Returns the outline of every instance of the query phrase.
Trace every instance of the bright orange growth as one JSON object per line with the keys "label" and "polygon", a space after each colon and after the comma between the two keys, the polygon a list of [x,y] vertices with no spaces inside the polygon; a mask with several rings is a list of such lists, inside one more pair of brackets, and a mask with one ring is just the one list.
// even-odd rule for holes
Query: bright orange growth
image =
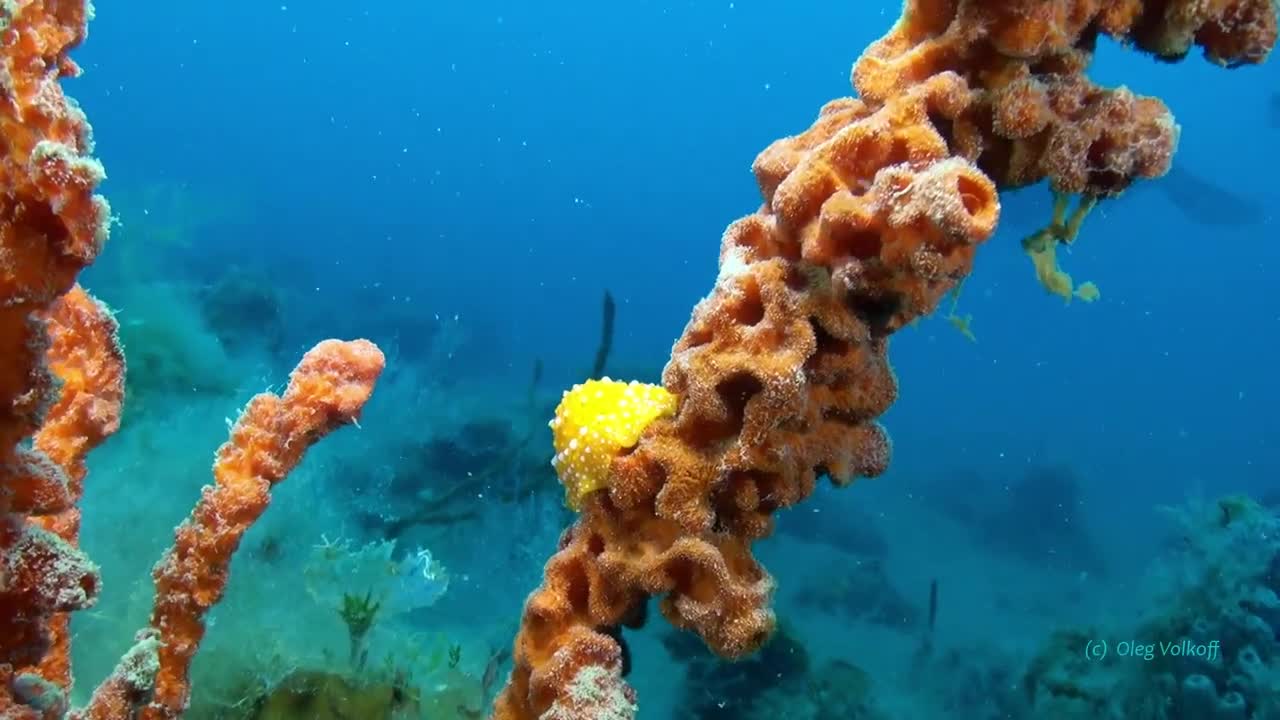
{"label": "bright orange growth", "polygon": [[[82,2],[50,3],[30,0],[5,3],[0,10],[0,71],[3,75],[4,102],[0,104],[0,187],[4,188],[0,229],[0,299],[21,304],[16,310],[28,311],[43,307],[70,288],[80,270],[93,261],[107,236],[109,213],[106,203],[93,193],[104,174],[101,164],[87,155],[91,149],[90,129],[81,111],[65,99],[58,80],[79,75],[79,69],[66,54],[85,38],[86,5]],[[13,326],[0,330],[7,340]]]}
{"label": "bright orange growth", "polygon": [[[46,366],[61,382],[60,394],[33,440],[33,447],[60,470],[41,479],[33,476],[31,488],[41,487],[35,495],[45,497],[29,504],[37,525],[51,532],[71,546],[78,546],[80,525],[79,503],[87,470],[85,464],[89,452],[119,428],[124,395],[124,358],[116,339],[116,324],[108,310],[77,286],[54,303],[46,318],[50,344],[46,352]],[[69,613],[55,615],[47,625],[52,646],[40,663],[39,675],[66,687],[71,683]]]}
{"label": "bright orange growth", "polygon": [[[907,0],[898,24],[859,58],[852,75],[859,98],[829,102],[809,131],[775,142],[757,158],[754,170],[765,201],[762,210],[730,225],[723,238],[719,276],[711,294],[698,305],[666,368],[662,384],[680,399],[676,415],[654,421],[632,451],[612,457],[605,491],[592,494],[547,565],[543,583],[528,599],[515,645],[514,670],[493,711],[497,720],[632,718],[635,698],[621,677],[620,647],[609,635],[653,595],[670,623],[696,632],[721,656],[738,657],[757,649],[773,632],[772,579],[751,554],[751,542],[772,532],[774,512],[805,500],[823,473],[839,485],[884,471],[889,458],[889,440],[876,421],[896,397],[896,382],[886,356],[892,333],[930,311],[970,271],[976,247],[994,232],[999,213],[997,190],[1049,180],[1055,191],[1098,197],[1119,194],[1137,178],[1157,177],[1168,169],[1178,129],[1161,101],[1096,86],[1084,75],[1100,33],[1172,60],[1199,43],[1211,59],[1226,65],[1263,60],[1277,39],[1273,0]],[[603,710],[581,706],[583,681],[614,700]]]}
{"label": "bright orange growth", "polygon": [[175,544],[155,569],[156,598],[150,624],[161,642],[154,698],[141,715],[142,720],[180,717],[187,708],[190,690],[187,675],[192,658],[204,633],[204,616],[221,598],[227,584],[230,561],[244,534],[268,507],[271,487],[285,478],[296,466],[308,448],[336,428],[355,422],[385,364],[384,356],[371,342],[328,340],[308,352],[292,374],[283,397],[264,392],[251,400],[231,431],[231,438],[218,451],[214,466],[214,480],[188,518],[176,531]]}
{"label": "bright orange growth", "polygon": [[8,549],[0,577],[0,661],[13,663],[21,673],[32,673],[65,687],[70,683],[69,613],[94,603],[100,584],[97,569],[78,549],[80,518],[76,505],[82,493],[87,453],[118,428],[123,396],[124,360],[115,339],[116,324],[108,312],[77,286],[31,321],[43,324],[48,339],[44,366],[62,383],[61,392],[47,411],[30,449],[14,448],[15,464],[0,468],[0,480],[9,492],[0,528],[0,548]]}
{"label": "bright orange growth", "polygon": [[[0,8],[0,82],[5,101],[0,102],[0,294],[0,666],[9,665],[5,677],[33,671],[64,685],[69,677],[66,614],[92,605],[100,583],[96,567],[75,548],[80,520],[74,505],[79,498],[86,454],[118,426],[122,367],[111,318],[73,283],[79,271],[93,261],[108,233],[107,204],[92,193],[104,174],[100,165],[89,157],[89,128],[81,113],[63,97],[58,79],[79,73],[66,54],[84,38],[85,6],[71,1],[51,10],[42,2],[12,2]],[[9,681],[0,683],[0,709],[11,705]],[[22,718],[28,711],[19,706],[4,711],[7,717]],[[32,447],[22,443],[35,435]]]}
{"label": "bright orange growth", "polygon": [[158,595],[153,620],[83,710],[69,711],[64,691],[70,681],[68,616],[95,603],[100,583],[97,567],[78,549],[79,509],[88,453],[119,427],[123,394],[124,359],[116,338],[116,324],[108,311],[75,284],[78,273],[93,262],[108,234],[109,206],[93,192],[104,176],[102,166],[90,157],[90,129],[79,109],[64,97],[58,80],[80,72],[66,54],[84,38],[88,9],[85,1],[14,0],[0,4],[0,319],[0,716],[8,720],[124,720],[139,716],[177,718],[187,701],[187,666],[203,632],[203,616],[225,587],[227,563],[245,529],[265,508],[269,486],[283,478],[309,446],[334,427],[353,420],[368,397],[384,359],[368,341],[322,343],[302,360],[283,399],[264,395],[254,400],[219,455],[214,488],[208,489],[156,576]]}
{"label": "bright orange growth", "polygon": [[549,424],[553,431],[553,443],[556,453],[552,463],[566,490],[566,503],[574,510],[580,509],[583,499],[589,494],[607,486],[609,469],[612,459],[623,450],[634,446],[645,429],[656,419],[673,414],[676,408],[676,398],[663,387],[633,382],[629,383],[606,379],[590,380],[566,391]]}

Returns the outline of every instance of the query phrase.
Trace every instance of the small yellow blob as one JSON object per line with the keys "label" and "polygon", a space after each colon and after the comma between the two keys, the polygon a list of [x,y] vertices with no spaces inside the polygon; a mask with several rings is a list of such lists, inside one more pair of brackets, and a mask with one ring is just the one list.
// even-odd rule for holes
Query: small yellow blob
{"label": "small yellow blob", "polygon": [[622,450],[635,445],[646,428],[656,419],[674,414],[677,406],[677,397],[660,386],[634,382],[624,382],[603,378],[582,383],[565,392],[549,425],[553,432],[553,442],[556,454],[551,462],[566,490],[566,505],[575,510],[579,510],[586,495],[607,486],[610,461]]}
{"label": "small yellow blob", "polygon": [[1085,302],[1093,302],[1099,299],[1101,294],[1096,284],[1092,282],[1086,282],[1079,285],[1074,292],[1074,296]]}

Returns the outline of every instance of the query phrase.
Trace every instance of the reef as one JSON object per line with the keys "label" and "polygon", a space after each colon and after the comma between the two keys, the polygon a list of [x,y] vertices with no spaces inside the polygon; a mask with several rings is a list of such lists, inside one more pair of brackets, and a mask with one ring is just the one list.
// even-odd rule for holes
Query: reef
{"label": "reef", "polygon": [[[1273,720],[1280,715],[1280,516],[1246,498],[1230,497],[1174,513],[1178,541],[1163,559],[1160,597],[1153,598],[1153,609],[1140,621],[1130,625],[1063,629],[1053,635],[1028,666],[1022,683],[1034,717],[1077,718],[1122,717],[1137,720]],[[1083,650],[1102,642],[1108,645],[1087,659]]]}
{"label": "reef", "polygon": [[850,563],[835,577],[821,576],[811,583],[801,587],[794,598],[798,606],[807,610],[816,610],[847,621],[862,621],[906,631],[917,628],[922,622],[922,611],[895,588],[888,575],[881,559],[871,558]]}
{"label": "reef", "polygon": [[674,720],[765,720],[782,717],[798,720],[881,720],[886,717],[879,706],[868,675],[859,668],[841,660],[814,661],[801,643],[783,626],[758,653],[737,663],[723,663],[694,637],[686,633],[668,632],[662,638],[663,645],[674,658],[682,661],[684,672],[683,688],[675,710]]}
{"label": "reef", "polygon": [[[514,669],[493,710],[497,720],[630,719],[637,709],[635,694],[622,678],[622,650],[609,631],[653,595],[672,625],[695,633],[722,658],[741,658],[759,649],[774,632],[773,579],[752,555],[751,543],[772,533],[775,512],[805,500],[823,475],[840,485],[884,472],[890,457],[889,437],[876,421],[894,401],[898,387],[886,355],[891,334],[929,312],[969,274],[977,249],[997,228],[1000,192],[1046,181],[1059,198],[1053,220],[1023,244],[1047,290],[1096,298],[1093,286],[1076,287],[1056,263],[1054,249],[1076,240],[1084,216],[1099,200],[1116,197],[1137,180],[1160,177],[1169,169],[1180,131],[1164,102],[1121,88],[1101,88],[1086,75],[1097,42],[1105,36],[1171,62],[1199,46],[1210,61],[1227,67],[1263,61],[1276,43],[1277,25],[1273,0],[1118,0],[908,0],[896,25],[858,58],[851,75],[858,97],[830,101],[809,130],[770,145],[753,165],[764,203],[759,211],[730,225],[722,239],[718,277],[710,294],[698,304],[664,371],[662,387],[676,398],[673,415],[653,417],[633,446],[618,447],[581,501],[581,513],[545,567],[544,582],[528,598],[514,646]],[[590,433],[608,433],[618,420],[616,410],[601,409]],[[1067,200],[1082,198],[1069,214]]]}
{"label": "reef", "polygon": [[248,528],[266,510],[272,487],[290,474],[308,448],[333,430],[356,421],[384,366],[383,353],[369,341],[324,341],[304,355],[281,396],[264,393],[250,400],[214,459],[214,483],[206,487],[187,521],[176,529],[174,544],[154,569],[156,596],[149,624],[82,710],[70,710],[66,694],[71,682],[69,616],[94,604],[102,587],[98,568],[78,547],[81,516],[77,506],[87,477],[86,456],[120,427],[124,398],[125,361],[112,312],[76,284],[79,273],[95,260],[109,234],[110,206],[95,191],[106,174],[93,157],[90,126],[76,104],[63,95],[60,81],[81,72],[67,54],[84,39],[90,10],[84,0],[55,3],[21,0],[0,6],[0,68],[4,100],[0,105],[0,266],[0,716],[10,720],[177,718],[186,710],[190,694],[189,667],[205,631],[204,617],[225,591],[231,558]]}

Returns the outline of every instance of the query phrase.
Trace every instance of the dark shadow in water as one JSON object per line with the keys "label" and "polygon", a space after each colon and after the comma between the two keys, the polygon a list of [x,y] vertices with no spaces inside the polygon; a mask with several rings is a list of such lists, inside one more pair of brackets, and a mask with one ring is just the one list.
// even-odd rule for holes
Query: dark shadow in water
{"label": "dark shadow in water", "polygon": [[1265,219],[1264,207],[1258,202],[1210,179],[1184,167],[1176,162],[1166,176],[1148,183],[1159,189],[1172,204],[1179,209],[1186,218],[1199,224],[1215,227],[1233,228],[1259,224]]}

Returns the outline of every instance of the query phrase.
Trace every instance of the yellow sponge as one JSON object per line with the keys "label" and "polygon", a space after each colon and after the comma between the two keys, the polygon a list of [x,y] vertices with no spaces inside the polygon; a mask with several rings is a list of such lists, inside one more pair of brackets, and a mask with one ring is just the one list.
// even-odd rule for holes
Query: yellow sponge
{"label": "yellow sponge", "polygon": [[610,462],[621,450],[634,446],[647,426],[658,418],[674,414],[677,404],[676,396],[660,386],[634,382],[623,382],[604,378],[579,384],[565,392],[550,424],[556,453],[552,464],[566,490],[566,505],[578,511],[586,495],[607,486]]}

